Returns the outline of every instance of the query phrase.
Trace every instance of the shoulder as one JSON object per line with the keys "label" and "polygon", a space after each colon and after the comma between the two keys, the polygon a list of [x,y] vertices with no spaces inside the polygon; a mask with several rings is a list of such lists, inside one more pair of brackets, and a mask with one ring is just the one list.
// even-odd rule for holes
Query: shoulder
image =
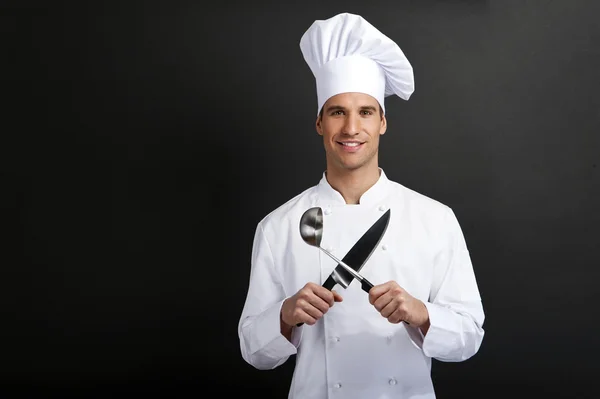
{"label": "shoulder", "polygon": [[436,213],[438,212],[445,213],[450,209],[449,206],[438,200],[428,196],[413,189],[407,187],[397,182],[390,181],[394,197],[402,200],[405,204],[415,208],[416,210],[420,210],[426,212],[432,212]]}
{"label": "shoulder", "polygon": [[462,231],[457,218],[453,210],[449,205],[397,183],[393,182],[393,196],[395,204],[400,211],[398,221],[410,226],[413,232],[418,231],[422,233],[432,241],[428,242],[437,242],[444,246],[457,235],[461,235]]}
{"label": "shoulder", "polygon": [[440,201],[401,184],[392,181],[392,201],[396,202],[398,208],[402,210],[403,216],[414,222],[418,222],[436,229],[438,229],[450,223],[454,223],[455,219],[454,212],[450,206]]}

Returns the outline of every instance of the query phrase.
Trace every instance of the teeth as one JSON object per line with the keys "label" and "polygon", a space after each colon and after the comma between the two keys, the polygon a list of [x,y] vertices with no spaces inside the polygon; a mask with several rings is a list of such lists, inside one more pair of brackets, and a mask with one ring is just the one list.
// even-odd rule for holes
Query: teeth
{"label": "teeth", "polygon": [[359,143],[355,142],[343,142],[342,144],[345,146],[355,147],[359,145]]}

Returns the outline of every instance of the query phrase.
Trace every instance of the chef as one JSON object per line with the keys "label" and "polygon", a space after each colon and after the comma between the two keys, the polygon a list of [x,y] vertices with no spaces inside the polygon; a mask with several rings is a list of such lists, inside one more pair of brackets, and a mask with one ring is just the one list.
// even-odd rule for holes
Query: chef
{"label": "chef", "polygon": [[[465,361],[477,353],[483,340],[484,311],[468,249],[456,216],[451,208],[389,179],[378,161],[379,139],[388,130],[384,98],[394,94],[407,101],[415,88],[412,66],[398,45],[357,14],[342,13],[325,20],[316,20],[300,39],[301,51],[316,80],[317,102],[316,130],[323,140],[327,165],[320,180],[264,217],[257,225],[251,257],[249,286],[238,329],[242,358],[257,369],[274,369],[296,354],[296,362],[288,398],[342,398],[347,399],[436,398],[430,370],[432,359],[448,362]],[[322,209],[322,248],[341,260],[369,228],[386,212],[390,212],[388,228],[358,272],[374,285],[367,292],[355,278],[346,288],[338,284],[330,290],[324,284],[340,266],[333,258],[303,240],[299,231],[299,223],[304,212],[315,207]]]}

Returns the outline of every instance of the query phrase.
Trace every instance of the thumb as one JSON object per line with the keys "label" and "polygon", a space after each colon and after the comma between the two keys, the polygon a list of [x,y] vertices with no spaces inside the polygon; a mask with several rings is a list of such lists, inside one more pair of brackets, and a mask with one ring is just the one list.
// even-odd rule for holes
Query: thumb
{"label": "thumb", "polygon": [[342,296],[337,292],[338,291],[332,290],[332,292],[334,295],[334,300],[335,302],[339,302],[343,301],[343,300]]}

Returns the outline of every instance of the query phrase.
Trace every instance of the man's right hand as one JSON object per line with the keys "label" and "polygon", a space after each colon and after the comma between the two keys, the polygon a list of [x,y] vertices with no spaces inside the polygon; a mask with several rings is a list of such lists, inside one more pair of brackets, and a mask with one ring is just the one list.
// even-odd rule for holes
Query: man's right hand
{"label": "man's right hand", "polygon": [[335,302],[341,302],[343,299],[339,293],[327,289],[320,285],[309,282],[294,295],[284,301],[281,312],[282,332],[302,323],[313,325],[333,306]]}

